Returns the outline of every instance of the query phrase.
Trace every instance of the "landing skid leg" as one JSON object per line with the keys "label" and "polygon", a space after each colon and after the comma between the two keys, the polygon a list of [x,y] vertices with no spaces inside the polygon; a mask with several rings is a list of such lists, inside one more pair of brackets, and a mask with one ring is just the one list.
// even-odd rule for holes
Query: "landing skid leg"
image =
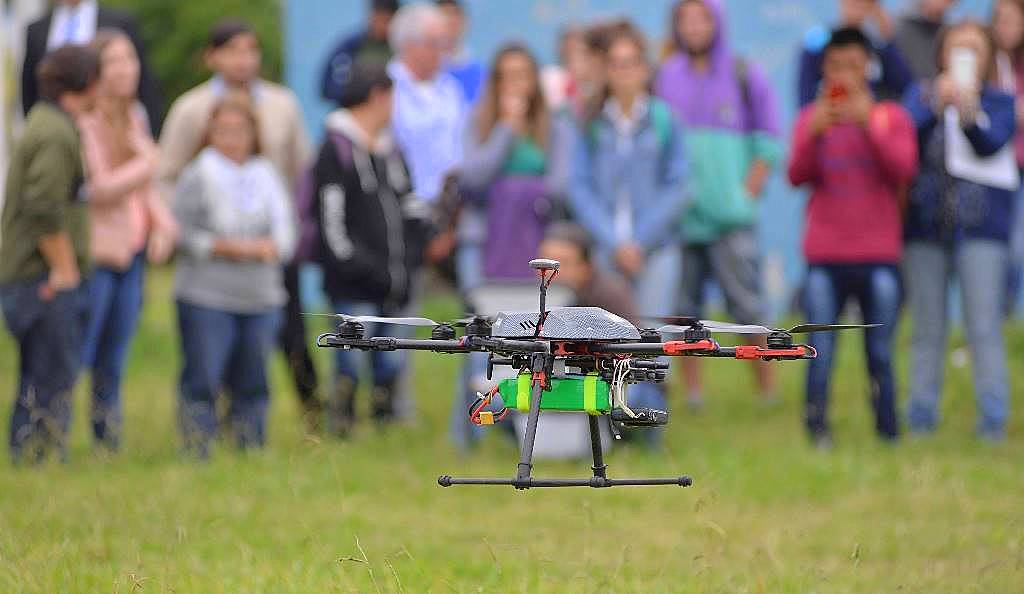
{"label": "landing skid leg", "polygon": [[524,480],[516,479],[488,478],[457,478],[445,475],[438,478],[438,485],[445,487],[456,485],[479,485],[512,486],[520,490],[534,488],[557,487],[581,487],[604,488],[619,486],[654,486],[675,485],[683,487],[692,486],[692,479],[687,476],[672,478],[645,478],[613,479],[597,477],[573,479],[559,478],[529,478]]}
{"label": "landing skid leg", "polygon": [[592,449],[593,461],[592,471],[595,478],[606,478],[607,465],[603,462],[603,449],[601,440],[600,429],[597,416],[588,415],[589,429]]}
{"label": "landing skid leg", "polygon": [[[532,449],[536,426],[533,416],[535,403],[539,410],[539,399],[535,396],[531,401],[531,415],[527,422],[527,434],[530,438],[529,442],[524,441],[523,456],[518,467],[517,477],[513,479],[491,478],[457,478],[445,475],[438,478],[438,484],[443,487],[455,485],[479,485],[512,486],[519,490],[534,488],[575,487],[607,488],[617,486],[653,486],[674,485],[685,487],[692,486],[692,479],[687,476],[668,478],[638,478],[614,479],[605,477],[607,466],[604,464],[598,417],[588,415],[589,419],[591,442],[594,461],[592,477],[575,479],[559,478],[533,478],[530,473],[532,469]],[[534,420],[533,433],[530,433],[531,420]]]}
{"label": "landing skid leg", "polygon": [[[438,478],[438,484],[443,487],[455,485],[480,485],[511,486],[518,490],[534,488],[575,487],[607,488],[617,486],[644,486],[675,485],[687,487],[692,485],[692,479],[687,476],[668,478],[641,478],[611,479],[606,476],[607,467],[603,460],[603,452],[598,417],[588,415],[593,461],[593,476],[589,478],[532,478],[532,459],[538,425],[543,388],[541,380],[535,380],[532,387],[530,405],[523,441],[521,456],[515,478],[457,478],[445,475]],[[531,370],[535,375],[545,373],[548,354],[535,354],[531,362]]]}
{"label": "landing skid leg", "polygon": [[537,427],[539,420],[543,388],[542,381],[537,379],[539,374],[545,374],[547,354],[534,354],[531,363],[531,369],[534,379],[531,391],[530,407],[524,434],[521,456],[517,469],[516,481],[523,485],[515,485],[517,489],[529,488],[532,471],[532,457],[535,444]]}

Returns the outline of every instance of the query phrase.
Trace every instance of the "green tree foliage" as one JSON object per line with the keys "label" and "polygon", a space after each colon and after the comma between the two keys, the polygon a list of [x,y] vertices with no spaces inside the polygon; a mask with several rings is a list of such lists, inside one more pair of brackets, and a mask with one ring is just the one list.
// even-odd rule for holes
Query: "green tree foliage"
{"label": "green tree foliage", "polygon": [[208,78],[209,72],[202,61],[209,29],[222,18],[236,17],[248,20],[257,32],[263,46],[263,75],[271,80],[280,80],[282,73],[282,0],[105,0],[105,4],[131,12],[137,17],[150,61],[162,85],[168,104],[187,90]]}

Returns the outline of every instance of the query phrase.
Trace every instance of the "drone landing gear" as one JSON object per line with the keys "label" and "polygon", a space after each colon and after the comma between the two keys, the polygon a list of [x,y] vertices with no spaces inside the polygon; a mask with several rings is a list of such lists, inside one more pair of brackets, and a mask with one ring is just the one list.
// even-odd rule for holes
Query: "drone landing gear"
{"label": "drone landing gear", "polygon": [[[443,487],[455,485],[485,485],[512,486],[519,490],[547,487],[580,487],[603,488],[618,486],[646,486],[675,485],[686,487],[693,485],[689,476],[669,478],[629,478],[621,479],[609,478],[605,475],[608,466],[604,465],[598,417],[589,415],[590,432],[594,461],[593,476],[588,478],[533,478],[527,469],[525,476],[521,474],[512,479],[490,478],[455,478],[447,475],[439,477],[438,484]],[[529,420],[526,432],[529,433]],[[529,468],[531,463],[525,462]],[[524,443],[524,457],[526,448]]]}
{"label": "drone landing gear", "polygon": [[531,366],[534,373],[534,380],[531,392],[530,408],[525,431],[520,463],[518,464],[516,477],[511,479],[493,478],[457,478],[445,475],[438,478],[438,484],[443,487],[455,485],[486,485],[511,486],[519,490],[546,487],[580,487],[603,488],[618,486],[640,486],[673,485],[687,487],[692,485],[692,479],[687,476],[668,478],[634,478],[618,479],[608,478],[606,474],[607,468],[603,459],[603,452],[598,417],[588,415],[593,461],[593,476],[588,478],[533,478],[532,473],[532,460],[543,390],[545,355],[536,354]]}

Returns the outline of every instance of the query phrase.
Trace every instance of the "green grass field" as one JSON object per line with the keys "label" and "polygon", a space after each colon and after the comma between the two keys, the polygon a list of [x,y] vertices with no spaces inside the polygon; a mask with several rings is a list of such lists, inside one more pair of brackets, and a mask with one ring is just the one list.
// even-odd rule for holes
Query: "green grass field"
{"label": "green grass field", "polygon": [[[417,357],[418,424],[383,434],[367,428],[345,444],[305,435],[289,385],[277,360],[270,446],[264,452],[242,455],[224,449],[207,465],[183,459],[177,452],[174,419],[178,346],[166,272],[153,276],[143,327],[133,348],[125,389],[127,405],[124,453],[110,458],[92,452],[86,425],[84,390],[79,389],[70,464],[17,470],[0,461],[0,592],[318,593],[323,592],[961,592],[1024,593],[1024,413],[1017,407],[1006,445],[984,445],[973,439],[974,410],[968,367],[950,367],[944,404],[945,422],[936,436],[887,447],[873,440],[858,336],[843,338],[834,391],[835,451],[823,454],[807,447],[800,425],[803,364],[782,365],[784,404],[768,409],[754,402],[750,374],[733,361],[708,362],[708,407],[696,415],[677,405],[664,455],[620,447],[608,458],[613,476],[691,474],[694,487],[516,492],[509,488],[439,488],[437,475],[511,475],[516,459],[514,446],[493,435],[475,455],[458,455],[444,434],[457,358],[430,354]],[[0,341],[3,441],[15,378],[15,356],[6,334]],[[1017,387],[1023,382],[1024,327],[1011,330],[1011,366]],[[590,464],[539,463],[539,475],[586,473]],[[434,299],[430,314],[453,314],[450,300]],[[899,356],[900,377],[906,378],[906,354]]]}

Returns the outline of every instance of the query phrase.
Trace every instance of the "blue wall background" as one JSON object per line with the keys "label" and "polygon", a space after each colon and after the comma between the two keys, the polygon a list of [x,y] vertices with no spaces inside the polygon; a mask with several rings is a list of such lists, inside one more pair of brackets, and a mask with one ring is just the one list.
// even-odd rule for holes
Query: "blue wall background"
{"label": "blue wall background", "polygon": [[[665,37],[668,10],[673,0],[618,1],[614,0],[463,0],[471,19],[467,42],[471,52],[486,61],[498,46],[513,39],[526,42],[544,63],[554,62],[557,31],[565,24],[627,14],[658,43]],[[758,62],[774,82],[787,129],[795,114],[796,52],[806,30],[815,25],[832,22],[836,17],[836,0],[726,0],[729,33],[734,46],[744,55]],[[318,138],[322,119],[330,107],[319,98],[319,74],[328,51],[341,37],[357,30],[365,19],[366,0],[286,0],[286,80],[301,98],[310,132]],[[803,202],[803,194],[788,187],[780,176],[776,174],[764,199],[762,233],[766,270],[766,295],[775,313],[787,307],[793,288],[798,285],[803,267],[799,249]],[[953,12],[955,17],[968,15],[986,19],[991,0],[961,0]],[[895,15],[912,4],[913,0],[885,0],[886,7]]]}

